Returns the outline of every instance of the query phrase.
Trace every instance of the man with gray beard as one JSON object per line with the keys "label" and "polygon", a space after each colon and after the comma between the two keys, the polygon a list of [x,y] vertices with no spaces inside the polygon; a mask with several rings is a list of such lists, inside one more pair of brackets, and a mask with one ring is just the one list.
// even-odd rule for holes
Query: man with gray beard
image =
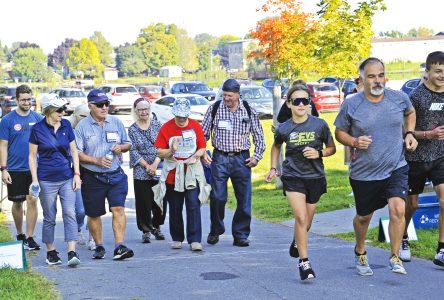
{"label": "man with gray beard", "polygon": [[[359,67],[360,79],[364,86],[364,90],[345,100],[334,123],[336,127],[335,135],[337,140],[344,145],[351,147],[350,182],[355,199],[356,213],[353,221],[356,243],[355,250],[355,265],[359,275],[374,275],[366,256],[365,241],[368,227],[374,211],[384,207],[388,204],[390,217],[389,230],[391,245],[391,253],[389,261],[389,266],[394,273],[407,274],[399,257],[399,249],[405,224],[404,218],[405,208],[405,202],[408,192],[408,167],[404,155],[404,141],[406,151],[415,151],[417,144],[414,133],[416,118],[415,111],[407,95],[402,92],[385,88],[386,79],[385,74],[385,67],[382,61],[377,58],[370,57],[363,61]],[[403,134],[403,124],[405,130]]]}

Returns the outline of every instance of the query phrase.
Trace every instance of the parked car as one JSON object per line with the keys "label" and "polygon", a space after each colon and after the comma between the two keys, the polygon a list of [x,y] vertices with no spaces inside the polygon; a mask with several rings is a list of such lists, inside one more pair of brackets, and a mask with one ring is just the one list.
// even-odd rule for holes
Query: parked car
{"label": "parked car", "polygon": [[338,88],[335,84],[331,83],[326,83],[310,82],[306,84],[309,90],[310,97],[316,108],[318,112],[333,111],[338,111],[341,105],[342,93],[340,93]]}
{"label": "parked car", "polygon": [[279,80],[270,79],[266,79],[262,82],[262,86],[266,88],[271,93],[273,93],[273,88],[275,85],[280,85],[281,89],[281,98],[285,99],[289,86],[289,79],[287,78],[283,78]]}
{"label": "parked car", "polygon": [[406,81],[400,89],[408,95],[418,86],[420,85],[421,81],[421,79],[419,78],[414,78],[416,79],[411,79]]}
{"label": "parked car", "polygon": [[67,108],[66,112],[68,113],[72,113],[77,106],[82,104],[86,104],[87,102],[87,97],[85,93],[81,89],[73,88],[57,88],[49,92],[56,94],[61,98],[65,99],[67,102]]}
{"label": "parked car", "polygon": [[135,86],[126,84],[107,84],[105,85],[99,86],[99,89],[103,90],[107,95],[110,101],[109,113],[113,114],[119,111],[125,110],[126,111],[130,111],[132,107],[135,100],[141,97]]}
{"label": "parked car", "polygon": [[138,86],[136,87],[138,90],[141,96],[147,99],[152,102],[153,102],[161,97],[161,91],[162,87],[157,85],[146,85],[142,86]]}
{"label": "parked car", "polygon": [[338,82],[338,77],[328,76],[327,77],[323,77],[317,80],[318,83],[330,83],[335,84],[339,89],[341,86],[341,90],[343,93],[343,98],[341,98],[341,101],[347,97],[350,94],[354,93],[354,91],[357,85],[356,84],[354,80],[348,79],[340,79]]}
{"label": "parked car", "polygon": [[353,94],[354,93],[357,86],[357,84],[352,80],[345,80],[344,85],[343,83],[342,91],[344,94],[344,100],[349,94]]}
{"label": "parked car", "polygon": [[[17,108],[16,95],[16,86],[0,86],[0,117],[2,117],[7,114],[16,109]],[[31,109],[35,111],[36,103],[35,96],[33,95],[32,96],[32,100]]]}
{"label": "parked car", "polygon": [[188,82],[177,82],[172,85],[170,89],[170,93],[173,94],[191,94],[189,93],[201,95],[210,101],[215,100],[216,94],[216,93],[205,84],[201,82],[195,81],[190,81]]}
{"label": "parked car", "polygon": [[164,96],[159,99],[151,104],[151,110],[153,114],[155,114],[160,123],[164,123],[175,117],[172,113],[172,107],[176,99],[185,98],[189,100],[191,108],[190,107],[191,113],[189,117],[199,122],[202,122],[203,118],[211,103],[207,99],[202,96],[195,94],[171,94]]}

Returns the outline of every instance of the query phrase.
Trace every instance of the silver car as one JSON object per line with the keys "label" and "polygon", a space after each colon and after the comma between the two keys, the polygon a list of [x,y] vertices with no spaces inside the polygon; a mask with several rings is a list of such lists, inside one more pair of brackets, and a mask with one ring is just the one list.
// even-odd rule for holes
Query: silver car
{"label": "silver car", "polygon": [[66,112],[68,113],[72,113],[76,107],[82,104],[86,104],[87,103],[87,99],[86,95],[81,89],[73,88],[57,88],[50,92],[56,94],[61,98],[65,99],[67,102],[67,108]]}

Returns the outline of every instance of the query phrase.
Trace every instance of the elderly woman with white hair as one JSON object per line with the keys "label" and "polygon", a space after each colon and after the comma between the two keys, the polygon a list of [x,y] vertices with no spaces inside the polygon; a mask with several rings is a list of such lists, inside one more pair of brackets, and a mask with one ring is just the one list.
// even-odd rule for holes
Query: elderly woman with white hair
{"label": "elderly woman with white hair", "polygon": [[77,225],[75,211],[75,192],[80,186],[79,160],[75,140],[75,136],[70,123],[63,118],[66,108],[66,102],[54,94],[49,94],[42,98],[44,119],[33,126],[29,142],[29,162],[32,179],[32,186],[40,186],[40,200],[44,216],[42,232],[42,241],[47,245],[47,264],[51,265],[60,264],[61,260],[54,245],[54,235],[57,211],[57,196],[60,197],[64,227],[65,239],[68,245],[68,266],[75,266],[79,264],[80,260],[76,252],[77,230]]}
{"label": "elderly woman with white hair", "polygon": [[134,189],[135,195],[136,217],[138,229],[142,232],[142,243],[150,243],[150,232],[154,235],[157,240],[164,240],[165,238],[159,227],[164,224],[167,206],[165,201],[163,208],[163,214],[160,207],[154,201],[154,195],[151,188],[159,182],[155,177],[157,168],[161,160],[157,155],[157,149],[154,145],[161,125],[157,119],[151,113],[150,102],[144,98],[139,98],[134,103],[132,111],[135,122],[129,127],[128,132],[129,137],[132,142],[132,146],[130,150],[130,166],[133,170]]}

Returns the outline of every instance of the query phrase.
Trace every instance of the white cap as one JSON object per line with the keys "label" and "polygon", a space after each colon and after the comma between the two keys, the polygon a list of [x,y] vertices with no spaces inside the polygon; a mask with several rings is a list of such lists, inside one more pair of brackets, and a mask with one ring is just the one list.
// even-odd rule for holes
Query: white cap
{"label": "white cap", "polygon": [[54,108],[59,108],[67,104],[67,103],[64,99],[60,98],[57,94],[50,93],[43,96],[40,101],[41,103],[42,109],[44,109],[49,106],[56,107]]}

